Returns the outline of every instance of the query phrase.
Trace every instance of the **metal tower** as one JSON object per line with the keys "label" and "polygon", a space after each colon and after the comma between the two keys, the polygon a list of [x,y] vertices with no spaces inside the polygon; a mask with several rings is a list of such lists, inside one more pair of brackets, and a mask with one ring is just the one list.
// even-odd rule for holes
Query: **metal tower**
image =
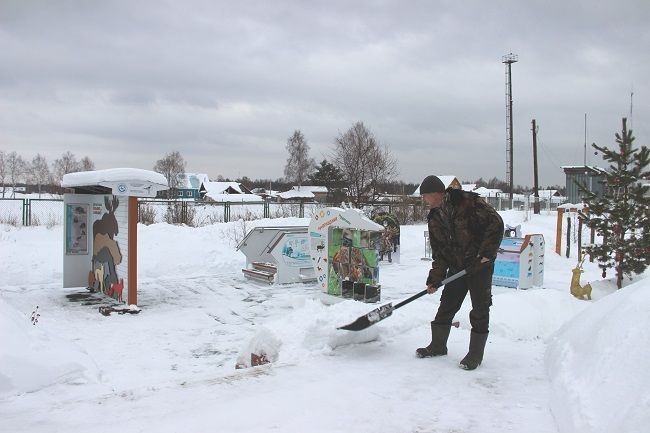
{"label": "metal tower", "polygon": [[513,197],[513,129],[512,106],[512,93],[511,70],[511,65],[518,61],[518,55],[510,53],[502,57],[502,63],[506,64],[506,182],[509,187],[509,194],[511,201]]}

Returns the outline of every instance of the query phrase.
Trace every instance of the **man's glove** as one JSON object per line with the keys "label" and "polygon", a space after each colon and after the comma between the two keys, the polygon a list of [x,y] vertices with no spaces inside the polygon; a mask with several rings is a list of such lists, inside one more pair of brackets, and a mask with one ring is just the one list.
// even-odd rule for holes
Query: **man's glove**
{"label": "man's glove", "polygon": [[439,287],[442,280],[440,278],[437,274],[434,269],[430,269],[429,272],[426,282],[426,286],[431,286],[437,288]]}
{"label": "man's glove", "polygon": [[481,270],[491,261],[490,259],[483,257],[476,257],[467,262],[466,269],[466,270],[468,274],[472,274]]}

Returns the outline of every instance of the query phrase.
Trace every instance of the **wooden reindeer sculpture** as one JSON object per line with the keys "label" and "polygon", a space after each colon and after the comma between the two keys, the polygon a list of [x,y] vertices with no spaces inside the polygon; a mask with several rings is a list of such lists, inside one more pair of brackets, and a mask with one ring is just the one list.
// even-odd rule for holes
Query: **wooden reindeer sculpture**
{"label": "wooden reindeer sculpture", "polygon": [[570,290],[572,295],[579,299],[585,299],[591,300],[591,296],[592,288],[590,284],[587,284],[583,286],[580,283],[580,278],[582,273],[584,272],[582,266],[586,257],[584,255],[583,257],[575,268],[572,269],[572,274],[571,285]]}

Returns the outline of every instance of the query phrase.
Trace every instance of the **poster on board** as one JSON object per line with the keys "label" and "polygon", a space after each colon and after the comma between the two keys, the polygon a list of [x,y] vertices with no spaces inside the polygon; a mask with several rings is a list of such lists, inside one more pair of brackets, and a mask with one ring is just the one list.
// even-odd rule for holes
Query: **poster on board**
{"label": "poster on board", "polygon": [[71,255],[79,255],[88,254],[88,228],[89,208],[88,204],[77,204],[71,203],[66,205],[66,254]]}

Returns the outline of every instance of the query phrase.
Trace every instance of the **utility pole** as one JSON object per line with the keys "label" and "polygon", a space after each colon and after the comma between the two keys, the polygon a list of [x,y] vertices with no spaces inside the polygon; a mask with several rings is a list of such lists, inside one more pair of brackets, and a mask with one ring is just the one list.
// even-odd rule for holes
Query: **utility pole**
{"label": "utility pole", "polygon": [[509,196],[512,204],[513,196],[513,134],[512,101],[511,65],[518,61],[518,56],[514,54],[510,53],[502,57],[502,63],[506,64],[506,139],[507,143],[506,152],[506,162],[507,166],[506,181],[509,187]]}
{"label": "utility pole", "polygon": [[536,125],[536,121],[534,118],[532,121],[533,153],[534,173],[534,214],[540,214],[539,193],[538,174],[537,151],[537,134],[538,128]]}

